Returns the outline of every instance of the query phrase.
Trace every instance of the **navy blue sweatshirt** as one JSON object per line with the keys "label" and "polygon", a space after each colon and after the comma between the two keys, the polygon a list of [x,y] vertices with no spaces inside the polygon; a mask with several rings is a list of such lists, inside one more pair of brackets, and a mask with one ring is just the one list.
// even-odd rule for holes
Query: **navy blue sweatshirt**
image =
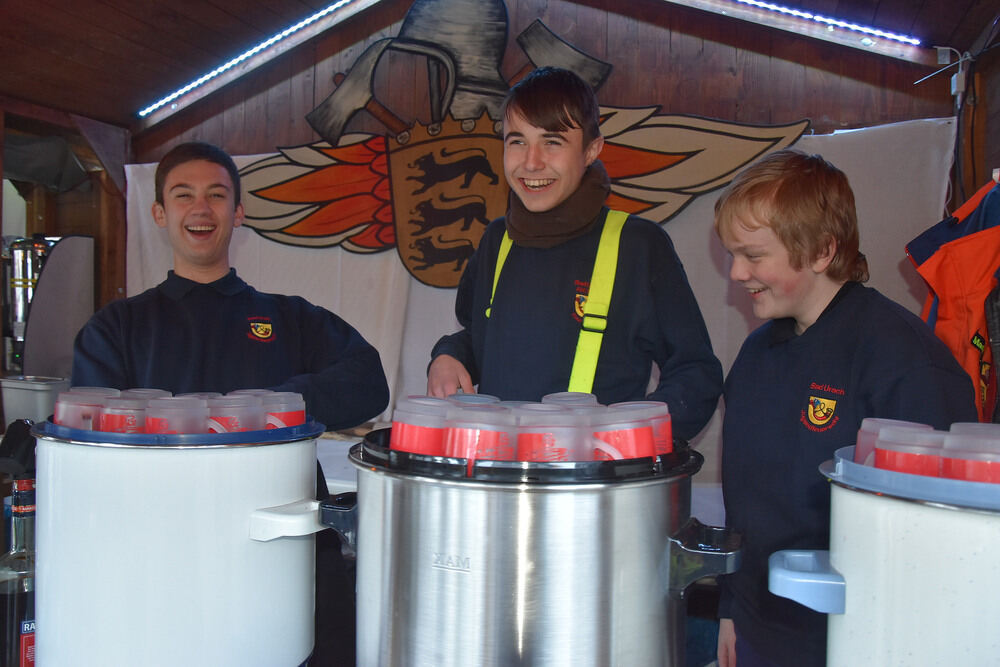
{"label": "navy blue sweatshirt", "polygon": [[733,619],[737,632],[761,654],[779,664],[800,667],[825,664],[826,616],[767,591],[767,559],[772,552],[785,549],[827,549],[829,545],[830,489],[817,467],[839,448],[853,445],[862,420],[867,417],[908,420],[946,429],[955,421],[976,421],[972,380],[923,321],[873,289],[852,282],[846,283],[815,323],[798,336],[791,318],[769,321],[748,336],[726,380],[722,464],[726,523],[745,537],[742,569],[720,579],[722,590],[719,616]]}
{"label": "navy blue sweatshirt", "polygon": [[[513,245],[499,279],[490,318],[485,318],[501,239],[506,228],[503,217],[489,224],[463,275],[456,299],[456,313],[463,330],[438,341],[431,355],[450,354],[463,363],[482,393],[493,394],[508,400],[539,400],[544,394],[567,390],[581,324],[576,298],[587,293],[607,209],[600,212],[600,221],[584,234],[548,249]],[[669,404],[675,436],[690,440],[704,427],[716,408],[722,385],[721,365],[713,352],[706,326],[679,259],[665,230],[651,222],[631,215],[622,230],[617,273],[593,389],[602,404],[645,398],[653,363],[660,367],[659,383],[648,398]]]}
{"label": "navy blue sweatshirt", "polygon": [[330,429],[351,428],[379,414],[388,405],[388,388],[378,353],[355,329],[336,315],[299,297],[260,293],[231,272],[210,285],[194,282],[170,272],[165,282],[135,297],[113,302],[95,314],[75,339],[72,385],[103,386],[118,388],[153,387],[178,393],[198,391],[226,392],[244,388],[265,388],[302,393],[309,414]]}

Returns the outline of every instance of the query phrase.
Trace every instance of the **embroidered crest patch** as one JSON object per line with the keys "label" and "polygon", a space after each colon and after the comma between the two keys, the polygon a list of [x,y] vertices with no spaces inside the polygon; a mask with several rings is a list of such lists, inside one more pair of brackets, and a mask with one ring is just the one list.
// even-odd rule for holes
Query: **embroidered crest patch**
{"label": "embroidered crest patch", "polygon": [[585,305],[587,301],[589,290],[589,282],[586,282],[577,280],[575,283],[576,293],[574,299],[574,318],[579,322],[583,321]]}
{"label": "embroidered crest patch", "polygon": [[817,426],[824,426],[828,424],[834,415],[836,407],[837,401],[832,399],[810,396],[808,401],[807,414],[808,420],[813,424]]}
{"label": "embroidered crest patch", "polygon": [[274,333],[272,323],[266,319],[254,319],[249,321],[249,330],[248,337],[255,340],[262,341],[269,341],[273,339]]}

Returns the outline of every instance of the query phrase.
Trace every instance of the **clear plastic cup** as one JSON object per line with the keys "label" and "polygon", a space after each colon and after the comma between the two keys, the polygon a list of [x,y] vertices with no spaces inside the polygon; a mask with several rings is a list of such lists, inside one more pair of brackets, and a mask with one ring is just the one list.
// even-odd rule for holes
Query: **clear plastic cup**
{"label": "clear plastic cup", "polygon": [[94,394],[107,397],[119,397],[121,392],[115,388],[87,386],[71,386],[69,392],[77,394]]}
{"label": "clear plastic cup", "polygon": [[446,421],[448,412],[456,403],[444,399],[427,396],[411,396],[397,400],[393,414],[389,448],[418,454],[434,456],[445,456]]}
{"label": "clear plastic cup", "polygon": [[882,427],[879,432],[874,451],[874,464],[876,468],[924,476],[939,477],[941,473],[941,457],[947,432],[905,427]]}
{"label": "clear plastic cup", "polygon": [[141,398],[117,397],[119,398],[108,398],[102,410],[99,420],[99,431],[121,433],[143,433],[145,429],[145,408],[149,399]]}
{"label": "clear plastic cup", "polygon": [[260,396],[269,395],[267,394],[275,393],[273,390],[260,388],[250,388],[248,389],[240,389],[231,391],[226,394],[229,395],[241,395],[246,394]]}
{"label": "clear plastic cup", "polygon": [[984,436],[988,438],[1000,438],[1000,423],[982,422],[956,422],[951,425],[949,432],[953,434],[964,435],[971,435]]}
{"label": "clear plastic cup", "polygon": [[500,403],[500,398],[494,395],[475,393],[458,393],[447,396],[448,401],[464,405],[472,405],[495,404]]}
{"label": "clear plastic cup", "polygon": [[145,429],[146,433],[161,434],[206,433],[209,413],[206,400],[194,397],[175,396],[151,399],[147,402]]}
{"label": "clear plastic cup", "polygon": [[[965,433],[952,431],[945,439],[941,459],[941,477],[977,482],[1000,483],[1000,430],[995,429],[970,429]],[[989,426],[1000,427],[1000,424],[974,424],[978,426]]]}
{"label": "clear plastic cup", "polygon": [[560,405],[550,403],[545,405],[556,405],[569,411],[575,416],[577,423],[584,431],[584,441],[583,450],[580,454],[580,460],[595,460],[597,449],[607,446],[604,442],[596,438],[593,429],[593,424],[601,420],[608,410],[608,406],[600,405],[578,405],[570,403]]}
{"label": "clear plastic cup", "polygon": [[85,430],[96,430],[100,425],[100,416],[105,402],[110,396],[95,392],[76,392],[71,390],[59,393],[55,402],[53,419],[56,424],[73,428]]}
{"label": "clear plastic cup", "polygon": [[659,455],[673,452],[672,421],[667,403],[659,401],[630,401],[613,404],[609,408],[632,408],[645,409],[652,428],[655,453]]}
{"label": "clear plastic cup", "polygon": [[541,402],[547,404],[571,405],[582,406],[595,406],[599,405],[598,399],[594,394],[579,392],[570,392],[561,392],[551,393],[543,396]]}
{"label": "clear plastic cup", "polygon": [[652,457],[656,455],[656,449],[654,444],[652,425],[649,418],[649,407],[617,407],[609,406],[604,413],[591,416],[591,426],[593,437],[598,441],[594,443],[594,458],[598,460],[610,460]]}
{"label": "clear plastic cup", "polygon": [[132,389],[123,390],[120,395],[121,398],[128,398],[147,399],[173,396],[170,391],[153,388],[130,388]]}
{"label": "clear plastic cup", "polygon": [[868,465],[874,465],[872,456],[874,452],[875,443],[882,428],[907,428],[927,430],[933,430],[930,425],[908,421],[882,418],[870,418],[863,419],[857,436],[853,462]]}
{"label": "clear plastic cup", "polygon": [[513,408],[516,426],[516,455],[518,460],[540,462],[590,460],[590,431],[583,418],[562,406],[555,404],[529,403]]}
{"label": "clear plastic cup", "polygon": [[193,398],[205,400],[222,397],[224,395],[219,392],[210,392],[207,391],[203,392],[189,392],[177,394],[177,397]]}
{"label": "clear plastic cup", "polygon": [[230,395],[207,399],[208,411],[208,432],[213,433],[241,432],[263,430],[266,424],[266,414],[260,396],[248,394]]}
{"label": "clear plastic cup", "polygon": [[456,403],[449,408],[446,419],[445,456],[467,459],[469,475],[476,460],[513,460],[515,456],[514,440],[512,433],[515,425],[513,412],[506,408],[494,405],[464,405]]}
{"label": "clear plastic cup", "polygon": [[265,394],[258,394],[264,408],[266,422],[265,429],[283,428],[295,426],[305,423],[306,417],[306,407],[302,395],[296,392],[269,392]]}

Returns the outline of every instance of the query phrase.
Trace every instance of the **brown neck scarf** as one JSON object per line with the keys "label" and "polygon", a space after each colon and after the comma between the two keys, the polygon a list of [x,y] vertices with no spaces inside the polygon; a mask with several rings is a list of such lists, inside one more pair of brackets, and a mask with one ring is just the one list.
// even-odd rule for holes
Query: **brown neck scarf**
{"label": "brown neck scarf", "polygon": [[586,233],[597,223],[600,212],[610,191],[610,181],[604,166],[599,160],[595,160],[585,171],[578,188],[565,200],[552,209],[542,212],[532,212],[526,209],[520,199],[511,190],[506,218],[507,231],[512,241],[518,245],[537,248],[550,248]]}

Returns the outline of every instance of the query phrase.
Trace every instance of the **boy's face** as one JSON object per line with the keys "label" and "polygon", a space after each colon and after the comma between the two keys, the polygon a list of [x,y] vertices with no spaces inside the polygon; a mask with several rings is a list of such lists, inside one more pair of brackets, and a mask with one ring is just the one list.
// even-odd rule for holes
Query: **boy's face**
{"label": "boy's face", "polygon": [[822,257],[800,268],[794,268],[788,250],[770,227],[762,225],[750,230],[744,221],[735,215],[730,224],[721,234],[722,243],[731,256],[730,279],[746,288],[752,301],[754,315],[761,319],[795,318],[797,333],[801,333],[816,320],[829,303],[831,281],[823,274],[833,256],[829,251]]}
{"label": "boy's face", "polygon": [[157,225],[167,229],[169,241],[174,253],[174,270],[179,274],[191,278],[213,274],[219,277],[229,270],[228,250],[233,230],[243,222],[243,206],[235,204],[235,194],[232,180],[227,170],[220,165],[204,160],[194,160],[177,165],[165,177],[163,189],[163,204],[154,203],[152,212]]}
{"label": "boy's face", "polygon": [[504,172],[508,184],[528,210],[534,212],[544,212],[552,209],[567,199],[578,187],[587,168],[598,156],[603,146],[603,137],[597,137],[588,146],[584,146],[583,131],[578,128],[560,132],[551,132],[532,124],[513,109],[504,120]]}

